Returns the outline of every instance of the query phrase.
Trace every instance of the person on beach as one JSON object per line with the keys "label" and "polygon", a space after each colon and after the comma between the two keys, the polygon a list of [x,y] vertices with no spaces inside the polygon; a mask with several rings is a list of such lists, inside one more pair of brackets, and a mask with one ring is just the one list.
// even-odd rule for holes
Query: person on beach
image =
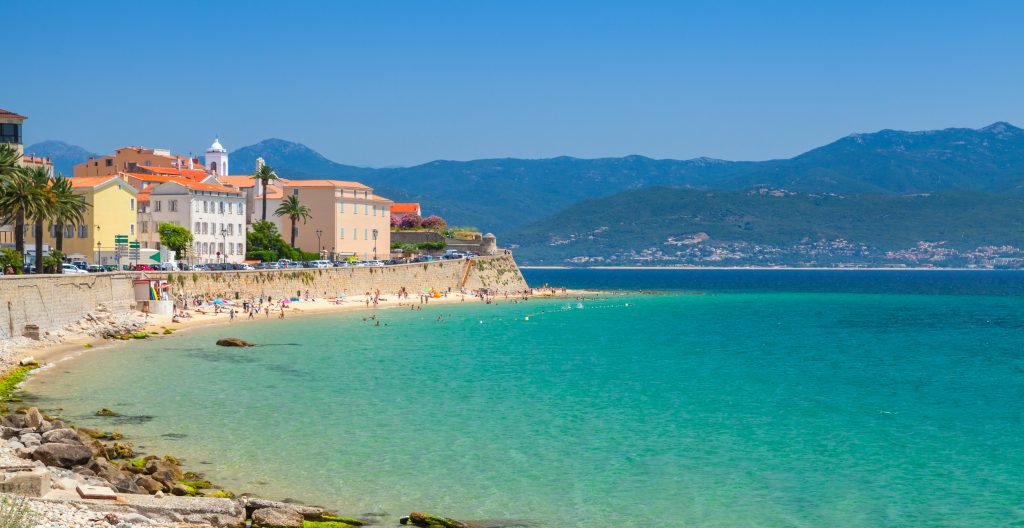
{"label": "person on beach", "polygon": [[232,322],[235,319],[236,315],[235,310],[232,308],[229,312],[229,317]]}
{"label": "person on beach", "polygon": [[258,308],[254,308],[249,311],[248,319],[253,321],[255,313],[258,311]]}
{"label": "person on beach", "polygon": [[279,319],[283,319],[285,318],[285,314],[284,307],[283,304],[280,311]]}

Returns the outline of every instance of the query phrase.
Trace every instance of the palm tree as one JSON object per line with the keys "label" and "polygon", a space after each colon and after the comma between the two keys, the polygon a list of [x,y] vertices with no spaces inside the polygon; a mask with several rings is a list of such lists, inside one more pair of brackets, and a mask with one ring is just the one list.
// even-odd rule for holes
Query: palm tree
{"label": "palm tree", "polygon": [[66,225],[77,226],[85,222],[85,210],[91,205],[84,202],[81,197],[75,194],[70,180],[59,174],[53,181],[52,188],[54,195],[54,202],[53,219],[56,230],[55,239],[56,250],[63,251],[64,230]]}
{"label": "palm tree", "polygon": [[297,234],[296,221],[301,220],[305,223],[311,216],[309,207],[300,203],[297,196],[292,195],[287,197],[275,211],[275,215],[282,217],[288,217],[291,221],[291,246],[295,248],[295,239]]}
{"label": "palm tree", "polygon": [[26,171],[23,178],[22,196],[24,200],[21,206],[20,212],[26,220],[32,220],[35,224],[35,259],[36,273],[43,274],[43,234],[46,221],[53,217],[55,195],[52,189],[52,180],[48,169],[43,166],[36,166]]}
{"label": "palm tree", "polygon": [[23,170],[19,163],[21,156],[10,144],[0,144],[0,225],[7,224],[13,219],[15,223],[15,238],[16,250],[20,253],[24,253],[24,218],[20,211],[20,200],[15,196],[10,196],[14,192],[18,182],[14,181],[21,179],[23,175]]}
{"label": "palm tree", "polygon": [[262,191],[262,220],[266,221],[267,217],[267,187],[270,182],[279,179],[272,167],[264,164],[260,166],[252,177],[261,183]]}

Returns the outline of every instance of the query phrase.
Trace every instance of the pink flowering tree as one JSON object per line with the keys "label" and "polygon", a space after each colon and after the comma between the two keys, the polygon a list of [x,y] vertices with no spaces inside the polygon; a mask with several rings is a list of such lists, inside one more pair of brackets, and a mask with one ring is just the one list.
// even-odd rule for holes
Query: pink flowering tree
{"label": "pink flowering tree", "polygon": [[420,228],[422,221],[421,216],[414,214],[406,214],[401,220],[399,226],[402,229],[416,229]]}
{"label": "pink flowering tree", "polygon": [[390,225],[392,229],[396,229],[400,227],[402,217],[398,215],[391,215],[390,218]]}
{"label": "pink flowering tree", "polygon": [[445,229],[447,225],[446,221],[442,218],[436,215],[432,215],[425,218],[421,221],[421,227],[425,229],[434,230],[439,231]]}

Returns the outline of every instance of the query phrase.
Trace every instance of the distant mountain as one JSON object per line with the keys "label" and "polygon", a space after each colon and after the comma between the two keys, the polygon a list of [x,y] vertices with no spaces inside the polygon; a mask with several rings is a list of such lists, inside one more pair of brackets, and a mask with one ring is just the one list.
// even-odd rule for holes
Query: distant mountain
{"label": "distant mountain", "polygon": [[855,134],[790,159],[755,162],[735,162],[703,158],[688,160],[657,160],[641,156],[593,159],[563,157],[533,160],[508,158],[467,161],[436,161],[408,168],[368,169],[335,163],[301,144],[274,139],[231,152],[233,172],[247,171],[261,155],[285,177],[294,178],[335,178],[361,181],[375,187],[380,194],[400,201],[421,201],[426,211],[439,214],[456,224],[468,224],[503,234],[586,199],[611,195],[621,191],[659,185],[708,189],[746,189],[760,185],[799,191],[849,193],[916,193],[945,191],[1024,192],[1024,130],[1002,122],[979,129],[955,128],[923,132],[883,131],[867,134]]}
{"label": "distant mountain", "polygon": [[95,157],[99,155],[90,152],[81,147],[56,140],[47,140],[25,147],[24,152],[28,155],[42,156],[51,158],[54,164],[55,173],[61,173],[67,176],[71,176],[73,172],[73,166],[88,160],[90,156]]}
{"label": "distant mountain", "polygon": [[[579,264],[804,265],[862,264],[883,265],[968,265],[999,257],[1024,260],[1024,196],[966,191],[911,195],[885,194],[840,195],[824,193],[798,193],[765,188],[742,191],[717,191],[655,187],[619,193],[609,197],[587,200],[506,235],[502,242],[516,247],[517,260],[530,264]],[[996,248],[975,251],[984,245]]]}

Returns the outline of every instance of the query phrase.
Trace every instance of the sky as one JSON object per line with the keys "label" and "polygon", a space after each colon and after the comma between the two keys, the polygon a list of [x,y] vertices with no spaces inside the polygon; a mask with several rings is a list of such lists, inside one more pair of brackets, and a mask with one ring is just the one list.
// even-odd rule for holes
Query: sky
{"label": "sky", "polygon": [[477,1],[129,2],[5,1],[5,19],[17,21],[17,45],[5,47],[4,57],[21,72],[0,82],[0,107],[26,115],[25,144],[53,138],[106,154],[125,144],[169,148],[178,153],[202,153],[217,135],[229,151],[271,137],[304,143],[336,162],[365,166],[405,166],[443,159],[647,156],[682,159],[704,156],[734,160],[785,159],[855,132],[985,126],[999,120],[1024,126],[1024,31],[1024,2],[862,1]]}

